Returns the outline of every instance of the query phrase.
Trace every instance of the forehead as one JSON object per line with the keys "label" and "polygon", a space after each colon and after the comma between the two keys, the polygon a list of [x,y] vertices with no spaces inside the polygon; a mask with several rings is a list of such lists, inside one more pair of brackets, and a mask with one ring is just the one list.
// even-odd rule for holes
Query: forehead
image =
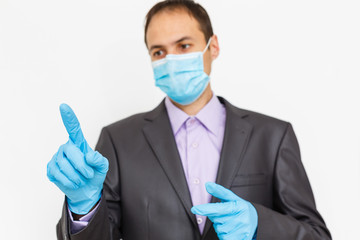
{"label": "forehead", "polygon": [[154,15],[150,22],[146,35],[147,43],[148,47],[152,45],[165,45],[177,40],[185,36],[190,36],[195,39],[204,40],[204,35],[201,31],[198,21],[193,17],[185,10],[179,9],[174,10],[164,10]]}

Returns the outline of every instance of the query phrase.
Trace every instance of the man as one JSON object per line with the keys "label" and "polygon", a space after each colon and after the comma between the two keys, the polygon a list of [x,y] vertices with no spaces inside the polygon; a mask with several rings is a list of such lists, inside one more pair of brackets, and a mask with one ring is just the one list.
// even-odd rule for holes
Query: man
{"label": "man", "polygon": [[161,1],[148,12],[145,28],[145,40],[152,62],[156,84],[167,94],[167,98],[152,111],[135,115],[108,126],[103,129],[95,152],[88,146],[75,115],[69,106],[61,105],[60,109],[64,124],[69,134],[69,141],[61,146],[48,165],[48,176],[66,195],[62,217],[57,226],[57,239],[130,239],[185,240],[290,239],[331,239],[330,234],[316,208],[310,185],[301,162],[297,141],[290,124],[264,115],[236,108],[224,99],[213,94],[209,80],[212,62],[219,55],[219,45],[206,12],[201,6],[191,1]]}

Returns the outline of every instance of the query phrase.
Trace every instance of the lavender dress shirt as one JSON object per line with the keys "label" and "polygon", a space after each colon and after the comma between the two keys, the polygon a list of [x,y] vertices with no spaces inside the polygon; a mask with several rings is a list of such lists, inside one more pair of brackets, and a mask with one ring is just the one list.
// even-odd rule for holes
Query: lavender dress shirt
{"label": "lavender dress shirt", "polygon": [[[194,116],[190,116],[175,106],[168,97],[165,100],[165,104],[173,131],[187,181],[193,204],[196,205],[209,203],[211,199],[211,195],[206,192],[205,185],[206,181],[215,182],[217,174],[224,134],[226,115],[225,108],[214,94],[211,100],[201,109],[199,113]],[[75,233],[86,227],[97,209],[97,207],[88,214],[83,217],[78,221],[73,220],[69,211],[71,222],[71,232]],[[202,233],[205,225],[206,217],[198,215],[196,217],[200,232]]]}

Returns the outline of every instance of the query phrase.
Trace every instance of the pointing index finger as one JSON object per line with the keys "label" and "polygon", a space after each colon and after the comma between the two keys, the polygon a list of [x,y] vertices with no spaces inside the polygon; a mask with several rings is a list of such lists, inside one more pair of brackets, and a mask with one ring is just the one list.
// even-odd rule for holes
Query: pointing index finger
{"label": "pointing index finger", "polygon": [[79,121],[78,120],[75,114],[71,108],[66,104],[61,104],[60,107],[60,111],[63,123],[69,135],[70,140],[78,147],[79,147],[81,151],[85,153],[86,152],[87,144],[82,132]]}

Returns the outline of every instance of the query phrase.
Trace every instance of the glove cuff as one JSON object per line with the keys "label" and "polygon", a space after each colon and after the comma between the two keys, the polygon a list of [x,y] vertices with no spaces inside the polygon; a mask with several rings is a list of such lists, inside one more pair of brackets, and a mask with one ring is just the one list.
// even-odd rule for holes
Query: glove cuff
{"label": "glove cuff", "polygon": [[71,199],[67,197],[66,197],[69,209],[72,212],[79,215],[85,215],[89,213],[90,211],[96,204],[100,199],[101,197],[101,192],[98,192],[100,193],[96,195],[96,197],[90,199],[90,198],[88,199],[76,202],[71,201]]}

